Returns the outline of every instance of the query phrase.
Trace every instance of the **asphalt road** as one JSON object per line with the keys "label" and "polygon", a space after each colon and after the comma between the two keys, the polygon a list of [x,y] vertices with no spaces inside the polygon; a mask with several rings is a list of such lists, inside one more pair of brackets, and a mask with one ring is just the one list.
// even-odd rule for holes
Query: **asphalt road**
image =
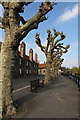
{"label": "asphalt road", "polygon": [[39,91],[35,93],[31,93],[30,90],[29,81],[36,78],[40,78],[39,77],[43,79],[45,77],[43,76],[28,76],[27,78],[17,79],[16,78],[13,82],[14,91],[13,92],[13,97],[16,102],[17,104],[18,102],[18,110],[17,114],[12,116],[12,118],[78,118],[79,115],[78,110],[78,89],[74,82],[70,79],[66,77],[62,76],[58,76],[58,78],[52,81],[54,82],[50,85],[42,87],[37,90]]}

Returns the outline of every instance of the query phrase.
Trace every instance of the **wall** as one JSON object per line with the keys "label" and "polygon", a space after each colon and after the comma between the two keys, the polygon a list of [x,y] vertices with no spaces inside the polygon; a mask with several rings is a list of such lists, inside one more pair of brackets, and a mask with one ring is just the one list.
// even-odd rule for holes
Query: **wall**
{"label": "wall", "polygon": [[[38,74],[43,75],[45,75],[46,69],[47,68],[38,68]],[[52,67],[51,70],[52,72]]]}
{"label": "wall", "polygon": [[45,74],[46,68],[40,68],[42,69],[38,69],[38,74],[46,75]]}
{"label": "wall", "polygon": [[26,77],[28,75],[38,74],[38,64],[33,61],[28,60],[19,56],[16,56],[15,65],[13,73],[13,78],[22,77]]}

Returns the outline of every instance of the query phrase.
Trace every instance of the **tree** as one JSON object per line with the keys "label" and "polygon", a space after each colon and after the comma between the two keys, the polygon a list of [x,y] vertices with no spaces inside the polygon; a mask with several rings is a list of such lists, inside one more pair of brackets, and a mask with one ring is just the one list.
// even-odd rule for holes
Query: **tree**
{"label": "tree", "polygon": [[[58,71],[61,67],[61,65],[64,59],[62,58],[61,60],[61,55],[62,57],[63,53],[67,53],[69,51],[67,50],[63,51],[61,48],[59,50],[58,48],[56,52],[55,50],[55,52],[52,56],[52,77],[54,78],[56,75],[57,77]],[[70,46],[67,47],[67,48],[68,49]],[[65,48],[64,47],[64,49],[65,49]]]}
{"label": "tree", "polygon": [[[45,81],[43,82],[47,83],[51,82],[51,75],[50,77],[51,71],[51,66],[52,60],[54,56],[54,53],[57,51],[55,50],[64,49],[66,50],[62,53],[66,53],[68,48],[71,46],[67,45],[65,48],[63,45],[63,43],[58,43],[63,40],[64,40],[66,36],[62,33],[64,32],[59,33],[61,32],[56,32],[56,29],[54,28],[53,27],[54,35],[53,37],[50,30],[51,29],[47,30],[48,35],[47,42],[47,46],[42,46],[41,41],[39,37],[39,35],[37,32],[35,36],[36,40],[35,43],[36,41],[36,43],[41,49],[44,53],[46,57],[46,66]],[[57,39],[55,42],[55,38],[60,35],[60,39]]]}
{"label": "tree", "polygon": [[77,74],[79,73],[79,68],[77,67],[73,67],[71,70],[72,73]]}
{"label": "tree", "polygon": [[[12,72],[14,68],[15,59],[16,51],[16,50],[19,45],[20,41],[24,39],[29,32],[30,31],[34,29],[37,29],[39,23],[45,21],[43,20],[47,20],[46,16],[45,16],[49,11],[53,9],[53,5],[55,5],[55,3],[53,2],[42,2],[38,12],[36,15],[27,21],[25,21],[23,17],[18,14],[24,12],[24,6],[27,6],[33,2],[22,2],[18,1],[20,2],[0,2],[2,5],[4,9],[4,13],[3,17],[4,18],[0,17],[0,23],[1,21],[0,28],[5,29],[5,36],[4,40],[2,44],[1,53],[2,56],[1,57],[2,61],[1,66],[2,73],[1,71],[2,79],[2,111],[7,115],[11,115],[15,113],[16,113],[16,109],[13,104],[12,93],[12,89],[11,85],[12,79]],[[21,26],[20,27],[20,23],[21,21],[23,25]]]}
{"label": "tree", "polygon": [[56,60],[54,60],[53,65],[55,66],[52,66],[52,72],[54,76],[53,75],[53,79],[55,77],[57,77],[58,73],[58,71],[61,67],[61,65],[64,59],[62,58],[63,59],[59,58],[56,58]]}
{"label": "tree", "polygon": [[53,59],[52,64],[52,77],[53,79],[57,76],[59,68],[60,68],[62,63],[64,59],[59,58],[62,57],[58,55]]}

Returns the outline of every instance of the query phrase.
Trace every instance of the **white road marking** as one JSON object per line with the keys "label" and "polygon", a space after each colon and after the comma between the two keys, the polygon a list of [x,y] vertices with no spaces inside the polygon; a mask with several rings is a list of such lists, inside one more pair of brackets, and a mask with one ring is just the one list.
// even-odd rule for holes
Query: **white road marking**
{"label": "white road marking", "polygon": [[28,85],[26,86],[13,91],[13,93],[14,93],[18,92],[22,90],[30,87],[30,85]]}

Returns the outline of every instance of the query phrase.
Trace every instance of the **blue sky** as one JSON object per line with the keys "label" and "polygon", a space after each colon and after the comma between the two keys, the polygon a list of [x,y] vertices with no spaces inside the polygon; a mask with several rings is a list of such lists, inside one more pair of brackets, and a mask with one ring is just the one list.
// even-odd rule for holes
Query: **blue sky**
{"label": "blue sky", "polygon": [[[33,48],[35,54],[36,51],[38,55],[38,60],[41,64],[42,63],[47,60],[46,59],[44,53],[42,53],[37,45],[36,46],[35,40],[35,36],[36,32],[40,33],[40,36],[42,44],[46,45],[47,31],[46,33],[47,29],[49,29],[53,32],[52,28],[56,28],[56,30],[60,32],[63,31],[63,32],[66,36],[66,39],[62,42],[64,42],[64,46],[67,46],[65,45],[70,44],[70,47],[68,53],[62,56],[65,59],[62,66],[70,67],[77,66],[78,66],[78,3],[76,2],[58,2],[56,6],[54,6],[53,10],[52,10],[46,15],[48,18],[48,20],[43,22],[39,24],[39,28],[37,30],[33,30],[29,32],[29,33],[23,41],[27,44],[26,49],[27,56],[29,52],[28,52],[30,48]],[[29,19],[36,14],[39,8],[40,4],[40,2],[36,2],[31,4],[27,7],[26,6],[24,13],[20,15],[24,16],[25,20],[28,20]],[[2,35],[1,41],[3,41],[4,37],[4,32],[0,30],[0,38]],[[0,10],[0,15],[1,13],[1,8]]]}

